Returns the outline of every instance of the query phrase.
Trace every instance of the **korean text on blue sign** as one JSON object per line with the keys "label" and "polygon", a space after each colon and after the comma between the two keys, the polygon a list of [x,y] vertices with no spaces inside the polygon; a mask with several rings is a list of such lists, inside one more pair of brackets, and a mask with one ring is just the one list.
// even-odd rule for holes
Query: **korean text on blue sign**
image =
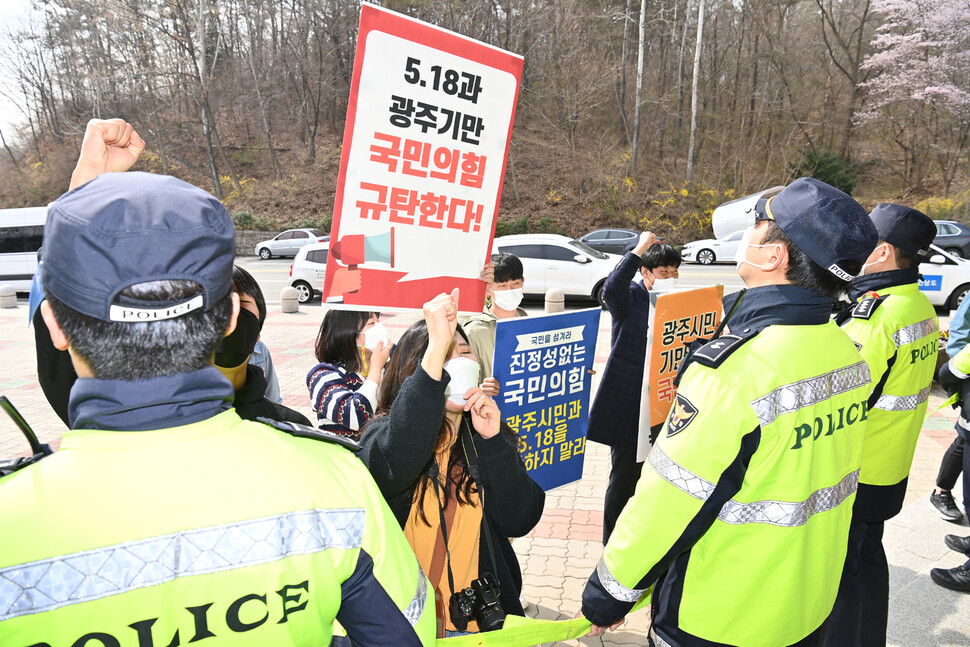
{"label": "korean text on blue sign", "polygon": [[929,275],[923,274],[919,281],[919,290],[924,291],[942,291],[942,275]]}
{"label": "korean text on blue sign", "polygon": [[600,314],[599,308],[553,315],[507,319],[498,321],[492,374],[502,385],[497,400],[503,419],[518,435],[520,453],[531,476],[543,489],[548,490],[581,478],[585,448],[591,380]]}

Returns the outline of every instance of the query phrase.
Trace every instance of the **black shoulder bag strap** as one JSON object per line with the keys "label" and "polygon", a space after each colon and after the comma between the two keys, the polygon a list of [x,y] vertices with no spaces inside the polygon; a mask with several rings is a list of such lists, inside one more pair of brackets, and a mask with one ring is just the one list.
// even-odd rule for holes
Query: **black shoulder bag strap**
{"label": "black shoulder bag strap", "polygon": [[[463,414],[459,442],[461,442],[469,473],[478,490],[479,502],[482,508],[483,524],[483,529],[493,569],[497,571],[497,563],[488,523],[487,515],[484,508],[484,489],[479,475],[477,450],[474,445],[466,419]],[[440,526],[445,546],[448,576],[451,596],[455,593],[455,585],[451,564],[446,523],[440,492],[440,484],[438,480],[438,470],[437,463],[435,459],[431,476],[438,505]]]}
{"label": "black shoulder bag strap", "polygon": [[470,476],[477,487],[479,498],[479,502],[482,507],[483,522],[483,528],[494,574],[498,578],[497,564],[488,521],[488,516],[485,510],[484,497],[484,485],[480,477],[477,449],[474,444],[467,420],[463,414],[462,419],[462,433],[461,440]]}
{"label": "black shoulder bag strap", "polygon": [[445,517],[440,492],[440,484],[438,480],[439,470],[436,459],[434,459],[432,465],[433,465],[431,475],[436,499],[438,504],[440,529],[442,534],[445,546],[447,567],[450,589],[450,593],[453,595],[455,591],[455,587],[453,574],[450,557],[450,549],[448,544],[448,540]]}

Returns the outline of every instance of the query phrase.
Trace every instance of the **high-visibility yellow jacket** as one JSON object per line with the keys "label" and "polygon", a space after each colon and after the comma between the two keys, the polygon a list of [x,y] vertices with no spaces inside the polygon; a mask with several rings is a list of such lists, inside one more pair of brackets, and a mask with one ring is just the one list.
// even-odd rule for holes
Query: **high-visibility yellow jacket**
{"label": "high-visibility yellow jacket", "polygon": [[[874,389],[870,398],[859,490],[855,504],[855,518],[860,521],[875,523],[894,517],[901,508],[918,437],[925,414],[939,349],[939,327],[934,308],[913,282],[876,289],[863,295],[842,326],[857,345],[870,367]],[[896,272],[873,275],[873,279],[887,274],[887,281]]]}
{"label": "high-visibility yellow jacket", "polygon": [[328,645],[336,618],[356,641],[371,645],[431,645],[435,637],[434,608],[426,578],[371,476],[351,451],[336,444],[292,436],[262,424],[243,421],[231,409],[201,422],[168,429],[132,432],[77,430],[65,433],[59,452],[0,481],[0,643],[7,645],[173,646],[203,640],[206,645]]}
{"label": "high-visibility yellow jacket", "polygon": [[[845,558],[852,505],[858,480],[871,385],[869,368],[845,333],[828,319],[824,304],[817,304],[824,322],[813,325],[769,325],[757,333],[731,321],[732,333],[707,344],[686,370],[670,414],[644,468],[636,493],[625,509],[583,596],[583,612],[597,625],[617,621],[652,583],[655,615],[651,633],[660,645],[694,645],[700,640],[748,647],[790,645],[817,631],[832,610]],[[800,296],[797,288],[767,290],[783,297]],[[747,291],[756,304],[767,288]]]}

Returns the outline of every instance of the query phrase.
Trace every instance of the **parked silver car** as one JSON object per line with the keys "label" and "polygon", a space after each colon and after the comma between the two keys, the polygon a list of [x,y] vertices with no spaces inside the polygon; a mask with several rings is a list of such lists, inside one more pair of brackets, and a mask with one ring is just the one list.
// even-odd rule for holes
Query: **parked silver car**
{"label": "parked silver car", "polygon": [[329,234],[318,229],[307,229],[293,229],[282,232],[272,239],[259,242],[255,247],[255,254],[265,261],[277,256],[295,256],[302,246],[309,244],[329,241]]}
{"label": "parked silver car", "polygon": [[627,229],[602,229],[591,231],[577,239],[592,248],[605,253],[612,253],[622,255],[636,247],[639,240],[639,232]]}
{"label": "parked silver car", "polygon": [[970,259],[970,228],[963,224],[955,221],[936,221],[937,233],[933,243],[950,254],[959,258]]}

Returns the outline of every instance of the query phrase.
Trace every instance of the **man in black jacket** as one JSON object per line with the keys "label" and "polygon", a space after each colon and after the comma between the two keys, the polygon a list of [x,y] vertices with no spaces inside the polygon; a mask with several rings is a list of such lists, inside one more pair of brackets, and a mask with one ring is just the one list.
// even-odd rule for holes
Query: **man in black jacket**
{"label": "man in black jacket", "polygon": [[233,333],[223,339],[221,347],[215,354],[214,362],[216,367],[232,384],[235,392],[233,405],[240,417],[249,420],[264,418],[275,421],[292,422],[312,427],[309,420],[302,414],[265,397],[267,382],[262,370],[258,367],[248,363],[265,321],[267,311],[264,297],[260,288],[250,273],[238,265],[233,266],[233,291],[239,295],[241,308],[236,328]]}

